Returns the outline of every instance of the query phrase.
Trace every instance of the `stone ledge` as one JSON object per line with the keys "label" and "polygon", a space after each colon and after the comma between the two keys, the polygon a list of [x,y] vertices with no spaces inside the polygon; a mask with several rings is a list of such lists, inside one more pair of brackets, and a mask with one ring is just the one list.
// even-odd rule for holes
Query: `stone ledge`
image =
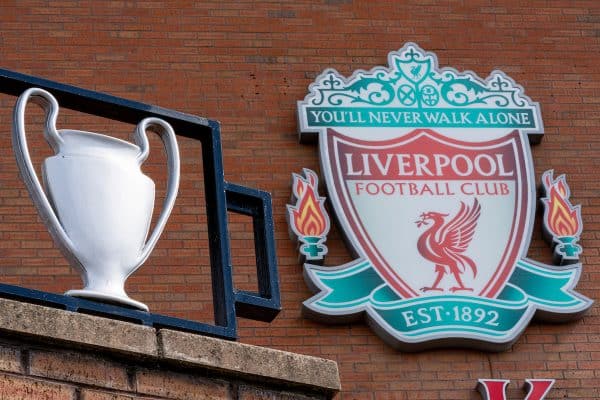
{"label": "stone ledge", "polygon": [[156,357],[158,353],[155,329],[136,324],[78,313],[22,302],[0,298],[0,331],[19,336],[24,336],[46,342],[66,344],[80,348],[97,349],[127,355],[132,355],[148,357]]}
{"label": "stone ledge", "polygon": [[159,330],[141,325],[6,299],[0,298],[0,331],[14,337],[21,337],[41,342],[86,350],[99,350],[105,353],[156,361],[213,371],[224,376],[230,376],[247,382],[268,383],[290,387],[295,387],[297,391],[320,392],[332,396],[341,389],[337,364],[330,360],[234,342],[198,335],[163,329]]}
{"label": "stone ledge", "polygon": [[259,379],[294,385],[309,386],[316,390],[335,392],[341,389],[337,365],[334,361],[277,350],[228,341],[176,331],[161,329],[159,333],[159,338],[161,357],[168,361],[203,367],[240,376],[247,379],[249,375]]}

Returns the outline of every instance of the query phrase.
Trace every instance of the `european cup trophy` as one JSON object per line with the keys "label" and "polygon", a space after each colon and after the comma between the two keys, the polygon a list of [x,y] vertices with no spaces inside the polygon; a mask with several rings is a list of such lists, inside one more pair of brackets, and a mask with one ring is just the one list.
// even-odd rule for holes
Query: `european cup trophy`
{"label": "european cup trophy", "polygon": [[[13,117],[13,147],[22,178],[39,213],[54,240],[71,265],[81,273],[84,289],[67,291],[66,295],[81,297],[128,306],[147,311],[146,305],[127,296],[124,287],[126,279],[146,261],[163,230],[173,207],[179,186],[179,153],[174,131],[168,123],[158,118],[146,118],[137,125],[134,135],[134,144],[115,138],[91,132],[64,129],[56,130],[56,123],[59,107],[57,100],[47,91],[37,88],[30,88],[17,99]],[[146,129],[157,132],[163,142],[167,156],[168,180],[164,202],[152,233],[148,236],[154,207],[155,183],[141,171],[141,166],[150,153]],[[45,108],[44,137],[56,154],[44,160],[42,167],[43,187],[37,176],[29,154],[25,132],[25,109],[29,100]]]}

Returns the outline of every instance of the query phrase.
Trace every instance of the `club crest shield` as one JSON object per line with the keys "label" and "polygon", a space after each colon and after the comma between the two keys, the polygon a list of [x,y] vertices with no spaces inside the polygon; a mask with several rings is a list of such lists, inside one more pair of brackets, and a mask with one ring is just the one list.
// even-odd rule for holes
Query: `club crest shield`
{"label": "club crest shield", "polygon": [[334,187],[330,194],[340,205],[345,217],[344,231],[359,248],[358,252],[365,255],[395,291],[406,299],[441,292],[469,293],[493,298],[505,284],[521,251],[520,245],[529,223],[528,217],[532,201],[523,145],[516,131],[496,140],[484,142],[456,141],[430,130],[416,130],[391,140],[368,142],[350,138],[328,129],[329,165]]}
{"label": "club crest shield", "polygon": [[[377,333],[392,346],[408,351],[437,346],[466,346],[497,350],[511,346],[533,316],[554,320],[568,320],[584,313],[592,302],[572,290],[579,278],[581,265],[577,263],[581,248],[577,243],[581,229],[580,208],[571,206],[564,176],[554,181],[551,170],[544,175],[544,186],[549,197],[542,201],[549,209],[552,193],[562,193],[562,208],[570,212],[573,229],[556,233],[545,222],[543,231],[554,247],[561,246],[567,266],[543,265],[526,257],[535,215],[537,199],[530,144],[540,142],[543,128],[538,105],[525,96],[522,88],[500,71],[494,71],[487,80],[448,68],[438,69],[436,56],[409,42],[400,51],[389,53],[389,67],[357,72],[347,80],[334,70],[325,70],[310,87],[308,96],[298,104],[301,141],[318,138],[321,170],[332,210],[356,260],[342,266],[319,266],[330,221],[317,191],[317,174],[305,169],[305,178],[294,174],[295,205],[288,206],[291,235],[304,244],[300,247],[307,284],[317,293],[303,304],[307,316],[325,321],[350,321],[364,316]],[[313,215],[313,221],[328,221],[315,237],[301,233],[299,215]],[[310,202],[296,189],[298,185],[311,188]],[[303,204],[320,203],[310,211],[302,212]],[[320,244],[321,252],[306,246]]]}

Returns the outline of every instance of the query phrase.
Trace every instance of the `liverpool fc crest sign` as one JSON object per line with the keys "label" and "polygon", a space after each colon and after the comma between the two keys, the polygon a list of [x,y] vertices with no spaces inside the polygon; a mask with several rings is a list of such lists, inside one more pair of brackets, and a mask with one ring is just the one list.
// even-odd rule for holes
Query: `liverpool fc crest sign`
{"label": "liverpool fc crest sign", "polygon": [[333,70],[325,70],[309,88],[309,94],[298,105],[301,140],[318,139],[321,169],[331,207],[356,259],[342,266],[318,266],[327,252],[325,242],[330,220],[318,191],[318,175],[305,168],[304,176],[293,174],[293,193],[296,203],[288,206],[288,219],[293,236],[299,240],[306,281],[317,294],[303,303],[307,315],[326,321],[348,321],[363,317],[392,346],[406,350],[416,350],[434,346],[459,345],[501,350],[511,345],[534,315],[544,320],[561,321],[577,317],[588,309],[592,301],[572,291],[580,276],[579,254],[583,250],[577,242],[581,231],[580,209],[569,202],[570,191],[563,175],[555,179],[551,170],[543,175],[544,236],[553,246],[556,265],[544,265],[526,258],[537,201],[530,143],[540,142],[543,128],[538,104],[526,97],[522,88],[500,71],[495,71],[485,80],[447,68],[439,69],[435,55],[411,43],[389,55],[389,67],[357,72],[348,79]]}

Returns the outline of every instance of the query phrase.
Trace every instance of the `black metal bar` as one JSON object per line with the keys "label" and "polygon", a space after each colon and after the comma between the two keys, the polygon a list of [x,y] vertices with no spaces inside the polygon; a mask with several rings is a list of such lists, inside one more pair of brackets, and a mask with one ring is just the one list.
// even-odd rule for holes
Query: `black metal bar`
{"label": "black metal bar", "polygon": [[268,193],[233,184],[226,183],[228,210],[253,217],[255,253],[259,294],[243,291],[235,292],[235,303],[237,315],[247,318],[269,322],[275,318],[281,309],[276,257],[275,252],[271,198]]}
{"label": "black metal bar", "polygon": [[236,332],[229,328],[151,313],[111,304],[97,302],[79,298],[57,294],[5,284],[0,284],[0,293],[3,297],[58,308],[122,320],[159,328],[164,327],[229,339],[236,339]]}
{"label": "black metal bar", "polygon": [[27,89],[31,87],[38,87],[50,91],[57,100],[61,106],[74,110],[127,123],[137,124],[142,119],[152,116],[162,118],[171,124],[178,135],[203,140],[202,135],[210,133],[210,123],[208,119],[156,106],[129,100],[106,94],[56,82],[3,69],[0,69],[0,81],[1,85],[0,92],[8,94],[18,96]]}
{"label": "black metal bar", "polygon": [[211,141],[202,145],[204,167],[206,204],[211,268],[213,291],[213,305],[216,325],[236,326],[235,310],[231,293],[233,293],[233,282],[229,250],[229,239],[227,227],[227,212],[221,153],[220,130],[218,123],[211,121],[212,134]]}

